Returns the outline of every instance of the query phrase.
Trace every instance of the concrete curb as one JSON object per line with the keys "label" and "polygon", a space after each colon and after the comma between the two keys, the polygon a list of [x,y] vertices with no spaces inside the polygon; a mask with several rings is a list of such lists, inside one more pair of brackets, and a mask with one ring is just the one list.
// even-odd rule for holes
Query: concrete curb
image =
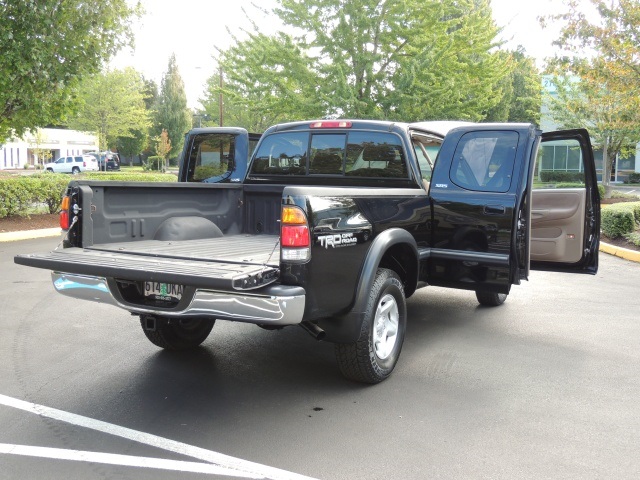
{"label": "concrete curb", "polygon": [[[59,228],[49,228],[51,229],[31,230],[12,232],[0,233],[0,242],[6,242],[60,236],[63,231]],[[631,261],[640,263],[640,252],[620,247],[618,247],[602,242],[601,241],[599,251]]]}
{"label": "concrete curb", "polygon": [[613,255],[630,261],[639,262],[640,264],[640,252],[620,247],[614,246],[600,241],[600,246],[599,250],[608,254]]}
{"label": "concrete curb", "polygon": [[8,242],[31,239],[60,236],[62,234],[62,230],[59,228],[51,228],[47,229],[30,230],[11,232],[0,233],[0,243],[4,242]]}

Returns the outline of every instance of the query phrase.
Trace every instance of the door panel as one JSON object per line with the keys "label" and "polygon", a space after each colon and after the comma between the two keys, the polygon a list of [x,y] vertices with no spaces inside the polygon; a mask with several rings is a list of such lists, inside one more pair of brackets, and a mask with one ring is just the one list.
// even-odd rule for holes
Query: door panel
{"label": "door panel", "polygon": [[563,189],[551,190],[534,190],[532,198],[531,225],[531,261],[563,261],[571,263],[577,263],[582,258],[582,246],[584,242],[584,223],[586,203],[586,190],[567,190]]}
{"label": "door panel", "polygon": [[600,205],[593,153],[588,132],[583,129],[553,132],[542,134],[540,145],[535,153],[531,182],[531,208],[528,214],[529,221],[523,223],[529,241],[530,261],[530,268],[534,270],[596,274],[598,266],[598,255],[600,220]]}
{"label": "door panel", "polygon": [[424,277],[429,284],[463,289],[508,293],[512,283],[519,281],[519,273],[513,261],[514,238],[518,222],[517,218],[529,172],[529,162],[537,132],[532,126],[519,124],[478,124],[452,130],[444,140],[434,167],[430,190],[432,211],[430,250]]}

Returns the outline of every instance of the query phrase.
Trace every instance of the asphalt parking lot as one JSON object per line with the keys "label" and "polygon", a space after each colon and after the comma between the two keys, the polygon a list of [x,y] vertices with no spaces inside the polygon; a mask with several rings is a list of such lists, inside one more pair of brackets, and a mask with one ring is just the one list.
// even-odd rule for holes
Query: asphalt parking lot
{"label": "asphalt parking lot", "polygon": [[176,354],[160,351],[146,340],[135,318],[116,308],[67,298],[54,292],[47,272],[13,264],[14,254],[51,250],[58,240],[51,238],[0,244],[0,479],[316,478],[321,479],[526,478],[639,478],[640,472],[638,453],[640,425],[640,265],[600,253],[600,272],[596,277],[534,272],[530,282],[514,288],[505,305],[495,308],[479,308],[472,293],[435,288],[423,289],[408,301],[409,329],[399,363],[392,377],[378,386],[362,386],[344,380],[337,369],[331,345],[317,342],[298,327],[270,333],[251,325],[219,322],[203,346],[193,352]]}

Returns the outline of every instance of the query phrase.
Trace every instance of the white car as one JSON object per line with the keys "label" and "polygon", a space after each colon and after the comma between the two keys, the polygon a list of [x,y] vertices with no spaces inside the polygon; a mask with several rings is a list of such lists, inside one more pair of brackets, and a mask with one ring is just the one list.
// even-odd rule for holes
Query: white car
{"label": "white car", "polygon": [[45,164],[44,169],[46,171],[54,173],[66,173],[77,174],[86,171],[98,171],[99,169],[98,162],[96,158],[90,155],[82,155],[78,156],[71,156],[61,157],[54,162]]}

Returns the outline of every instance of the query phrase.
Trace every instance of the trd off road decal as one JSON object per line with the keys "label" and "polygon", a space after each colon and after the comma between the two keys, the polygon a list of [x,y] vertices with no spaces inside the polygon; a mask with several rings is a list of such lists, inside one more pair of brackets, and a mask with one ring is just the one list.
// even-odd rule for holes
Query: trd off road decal
{"label": "trd off road decal", "polygon": [[341,233],[343,234],[320,235],[317,238],[320,246],[328,249],[330,247],[334,248],[338,248],[350,246],[354,246],[358,241],[353,233]]}

